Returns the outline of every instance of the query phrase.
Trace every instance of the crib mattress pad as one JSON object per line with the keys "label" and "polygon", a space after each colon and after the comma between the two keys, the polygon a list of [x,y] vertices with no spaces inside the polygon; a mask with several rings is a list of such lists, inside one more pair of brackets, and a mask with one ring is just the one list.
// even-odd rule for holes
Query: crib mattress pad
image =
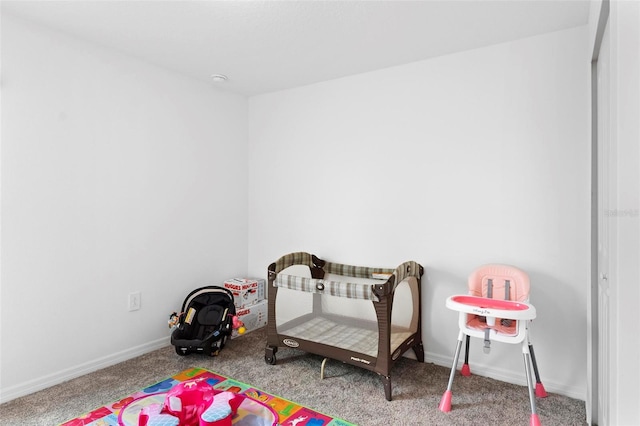
{"label": "crib mattress pad", "polygon": [[[378,333],[377,328],[368,328],[355,326],[351,324],[338,322],[333,319],[325,317],[319,316],[310,319],[310,320],[292,327],[279,329],[279,333],[294,337],[344,349],[374,357],[378,355]],[[395,351],[412,333],[407,329],[393,326],[391,333],[391,352]]]}

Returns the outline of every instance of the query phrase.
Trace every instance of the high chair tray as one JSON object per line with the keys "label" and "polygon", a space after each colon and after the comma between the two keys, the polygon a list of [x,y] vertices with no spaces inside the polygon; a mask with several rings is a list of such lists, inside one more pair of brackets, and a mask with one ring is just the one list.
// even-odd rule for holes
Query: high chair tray
{"label": "high chair tray", "polygon": [[536,316],[536,310],[534,306],[530,304],[522,302],[518,302],[467,295],[455,295],[449,297],[446,301],[447,308],[458,311],[477,315],[522,320],[534,319]]}

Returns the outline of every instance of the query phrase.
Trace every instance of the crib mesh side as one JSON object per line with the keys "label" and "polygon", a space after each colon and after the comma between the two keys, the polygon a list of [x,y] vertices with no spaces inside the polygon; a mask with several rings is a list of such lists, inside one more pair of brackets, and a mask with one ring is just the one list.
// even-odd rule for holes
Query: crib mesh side
{"label": "crib mesh side", "polygon": [[378,330],[375,310],[371,301],[359,299],[352,299],[330,295],[298,291],[286,288],[279,288],[277,293],[276,314],[276,328],[278,333],[302,340],[310,341],[370,355],[376,357],[378,349]]}

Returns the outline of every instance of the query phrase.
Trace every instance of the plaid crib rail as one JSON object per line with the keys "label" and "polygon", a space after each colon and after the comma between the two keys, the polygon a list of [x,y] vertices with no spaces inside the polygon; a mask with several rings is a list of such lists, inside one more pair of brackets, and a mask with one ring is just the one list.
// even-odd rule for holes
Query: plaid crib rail
{"label": "plaid crib rail", "polygon": [[419,278],[423,275],[423,269],[421,265],[414,261],[408,261],[403,263],[394,269],[384,268],[379,268],[356,266],[347,265],[329,262],[326,263],[323,269],[328,273],[341,275],[349,277],[370,278],[374,277],[377,274],[393,274],[395,277],[395,281],[396,285],[405,279],[405,278],[413,276]]}
{"label": "plaid crib rail", "polygon": [[395,269],[383,268],[378,268],[359,266],[354,266],[330,262],[326,262],[324,268],[325,272],[349,277],[368,278],[372,278],[376,274],[393,274]]}
{"label": "plaid crib rail", "polygon": [[295,253],[290,253],[279,258],[274,264],[274,272],[277,273],[290,266],[295,265],[305,265],[309,267],[313,267],[312,255],[308,253],[304,252],[293,252]]}
{"label": "plaid crib rail", "polygon": [[[415,277],[419,279],[423,273],[423,267],[415,261],[406,261],[394,269],[347,265],[325,261],[305,252],[294,252],[281,257],[269,267],[270,282],[272,281],[274,286],[287,288],[292,290],[326,294],[341,297],[379,301],[379,296],[392,293],[400,282],[409,277]],[[292,265],[304,265],[313,270],[320,271],[320,275],[314,274],[312,278],[284,274],[280,272]],[[378,279],[382,274],[393,278],[382,278],[375,282],[365,283],[350,282],[349,277],[356,278]],[[322,278],[325,273],[343,276],[345,280],[331,280]]]}
{"label": "plaid crib rail", "polygon": [[[324,263],[323,269],[327,273],[344,276],[346,281],[302,277],[300,276],[277,273],[274,280],[274,286],[286,288],[298,291],[302,291],[356,299],[379,301],[379,295],[393,292],[396,286],[405,279],[412,276],[419,279],[423,273],[423,267],[415,261],[408,261],[400,265],[395,269],[354,266],[328,262]],[[284,265],[299,264],[307,264],[311,259],[311,255],[304,253],[293,253],[281,258],[277,263],[276,271],[282,271]],[[357,278],[376,278],[376,274],[386,274],[393,276],[393,280],[381,279],[377,282],[363,283],[350,282],[348,277]],[[374,286],[378,288],[374,293]]]}
{"label": "plaid crib rail", "polygon": [[353,283],[341,281],[335,281],[320,279],[316,279],[284,274],[278,274],[274,283],[275,286],[282,287],[298,291],[302,291],[356,299],[373,300],[378,301],[378,297],[372,292],[372,284],[360,283]]}

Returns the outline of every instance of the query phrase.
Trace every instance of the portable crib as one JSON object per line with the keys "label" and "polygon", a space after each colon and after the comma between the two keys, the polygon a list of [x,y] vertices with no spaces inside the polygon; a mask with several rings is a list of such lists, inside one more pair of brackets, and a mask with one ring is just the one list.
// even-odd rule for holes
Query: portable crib
{"label": "portable crib", "polygon": [[[392,397],[390,373],[393,364],[409,349],[413,349],[418,361],[424,362],[424,354],[421,333],[421,278],[424,267],[413,261],[404,262],[394,269],[353,266],[324,261],[309,253],[297,252],[283,256],[268,267],[268,304],[267,345],[265,351],[265,362],[272,365],[276,363],[276,353],[279,347],[290,347],[364,368],[378,373],[382,379],[386,398],[389,402]],[[399,309],[393,310],[394,303]]]}

